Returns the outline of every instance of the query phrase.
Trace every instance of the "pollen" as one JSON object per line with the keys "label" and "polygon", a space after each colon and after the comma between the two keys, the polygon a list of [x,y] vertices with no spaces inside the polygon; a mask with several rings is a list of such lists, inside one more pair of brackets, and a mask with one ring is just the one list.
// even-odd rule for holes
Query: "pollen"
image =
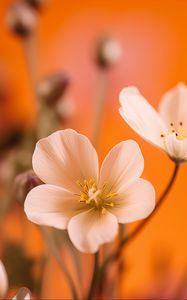
{"label": "pollen", "polygon": [[79,198],[79,203],[81,203],[87,206],[88,205],[89,207],[101,212],[101,214],[104,214],[107,210],[108,209],[113,208],[115,205],[115,198],[118,194],[117,193],[112,191],[109,184],[105,183],[102,188],[98,189],[95,179],[90,179],[88,180],[86,179],[81,182],[80,180],[77,180],[76,183],[80,188],[80,194],[78,194]]}

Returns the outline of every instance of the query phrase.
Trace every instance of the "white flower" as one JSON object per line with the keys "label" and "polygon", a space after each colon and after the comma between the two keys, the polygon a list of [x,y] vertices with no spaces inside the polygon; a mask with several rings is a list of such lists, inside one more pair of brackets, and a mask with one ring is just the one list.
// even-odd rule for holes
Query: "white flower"
{"label": "white flower", "polygon": [[101,244],[108,242],[114,239],[118,229],[118,223],[128,223],[148,216],[152,211],[155,205],[155,193],[153,187],[148,181],[138,178],[142,173],[144,165],[143,157],[137,143],[130,140],[117,144],[108,154],[103,162],[99,174],[98,159],[96,151],[88,139],[84,136],[71,129],[66,129],[54,133],[48,137],[40,140],[37,144],[33,156],[33,167],[35,172],[45,184],[39,186],[30,191],[25,202],[25,211],[29,219],[38,224],[52,226],[61,229],[67,229],[72,242],[81,252],[96,252]]}
{"label": "white flower", "polygon": [[159,108],[159,112],[156,111],[145,99],[139,92],[136,87],[128,87],[123,89],[120,94],[120,102],[121,106],[119,110],[121,115],[128,125],[146,140],[164,150],[169,156],[173,160],[177,162],[182,162],[187,161],[187,86],[183,84],[178,84],[177,86],[169,91],[162,97]]}

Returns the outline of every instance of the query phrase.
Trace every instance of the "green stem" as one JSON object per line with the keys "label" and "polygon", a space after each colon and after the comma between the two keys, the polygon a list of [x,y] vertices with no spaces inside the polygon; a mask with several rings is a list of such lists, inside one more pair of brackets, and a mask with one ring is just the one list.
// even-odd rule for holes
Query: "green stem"
{"label": "green stem", "polygon": [[123,239],[121,241],[117,250],[112,254],[106,258],[99,272],[98,283],[101,281],[101,278],[104,278],[106,270],[108,266],[112,261],[116,261],[120,256],[121,255],[124,248],[128,244],[133,241],[136,236],[143,230],[153,217],[158,211],[164,201],[165,197],[167,196],[171,189],[174,183],[178,173],[180,165],[176,163],[175,166],[174,170],[170,179],[164,191],[161,195],[154,210],[150,216],[142,221],[135,229],[134,231],[133,231],[127,236]]}
{"label": "green stem", "polygon": [[72,278],[67,268],[62,259],[59,251],[54,241],[52,236],[49,233],[47,228],[42,226],[40,226],[40,230],[45,241],[52,255],[53,255],[60,267],[65,276],[71,290],[73,299],[75,300],[79,299],[74,283]]}
{"label": "green stem", "polygon": [[94,258],[94,267],[92,279],[88,295],[87,300],[92,300],[96,289],[97,279],[99,267],[99,252],[96,252]]}

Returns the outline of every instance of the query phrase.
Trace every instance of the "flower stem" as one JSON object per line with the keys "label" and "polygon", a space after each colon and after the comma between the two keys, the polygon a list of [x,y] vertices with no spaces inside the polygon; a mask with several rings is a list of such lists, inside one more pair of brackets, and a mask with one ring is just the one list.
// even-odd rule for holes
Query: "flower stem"
{"label": "flower stem", "polygon": [[120,256],[125,246],[134,240],[134,239],[145,227],[150,221],[153,217],[158,211],[164,201],[165,197],[167,196],[173,185],[177,176],[179,169],[180,165],[176,163],[175,166],[174,170],[170,179],[165,189],[158,200],[155,208],[151,215],[147,218],[142,221],[132,232],[120,241],[118,249],[112,254],[106,258],[101,268],[98,273],[99,274],[97,279],[98,283],[101,281],[101,278],[104,278],[106,270],[109,264],[113,261],[117,260]]}
{"label": "flower stem", "polygon": [[44,227],[45,226],[40,226],[40,230],[45,241],[51,253],[54,257],[59,265],[66,278],[72,294],[72,299],[76,300],[79,299],[74,283],[72,278],[64,262],[61,257],[60,253],[51,235],[48,231],[48,228]]}
{"label": "flower stem", "polygon": [[96,252],[94,258],[94,267],[92,279],[89,291],[87,298],[87,300],[92,300],[93,297],[96,289],[97,279],[99,267],[99,252]]}
{"label": "flower stem", "polygon": [[95,147],[97,148],[99,140],[100,131],[102,122],[102,119],[105,101],[106,92],[107,80],[107,71],[100,69],[99,72],[97,82],[97,86],[96,105],[96,109],[94,117],[93,132],[92,142]]}

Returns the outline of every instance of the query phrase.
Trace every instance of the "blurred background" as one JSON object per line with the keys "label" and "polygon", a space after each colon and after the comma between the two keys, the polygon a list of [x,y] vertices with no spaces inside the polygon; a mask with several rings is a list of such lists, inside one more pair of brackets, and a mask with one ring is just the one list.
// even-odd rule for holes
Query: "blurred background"
{"label": "blurred background", "polygon": [[[2,186],[12,171],[12,149],[16,147],[25,131],[30,131],[35,126],[47,127],[53,120],[44,115],[38,124],[38,107],[37,96],[33,88],[45,78],[50,79],[56,74],[61,74],[68,86],[63,96],[64,98],[58,106],[61,128],[72,127],[91,138],[95,114],[95,105],[103,81],[105,97],[104,110],[98,144],[98,149],[101,160],[115,143],[129,138],[134,139],[140,144],[145,160],[145,168],[143,176],[151,181],[155,187],[157,196],[163,191],[171,175],[174,166],[164,153],[144,141],[125,124],[118,112],[119,105],[118,96],[123,86],[136,85],[154,107],[157,107],[162,94],[180,82],[187,83],[187,0],[101,0],[79,1],[59,0],[48,0],[38,1],[39,5],[34,5],[35,1],[2,0],[0,4],[0,158],[1,164],[2,198],[7,195]],[[118,298],[151,298],[187,299],[187,220],[186,216],[187,206],[187,166],[183,165],[173,188],[163,206],[150,223],[132,243],[124,251],[124,268],[118,283]],[[45,250],[40,233],[35,226],[26,220],[22,207],[13,201],[2,218],[0,242],[1,257],[8,271],[10,289],[14,290],[21,285],[27,285],[36,296],[40,288],[43,299],[69,297],[69,291],[58,267],[51,256],[45,263],[41,258]],[[118,61],[110,67],[102,65],[96,54],[100,41],[106,37],[112,39],[119,44],[120,52]],[[29,29],[33,30],[32,37],[23,31],[14,12],[14,4],[30,5],[21,13]],[[127,227],[127,231],[133,229],[134,224]],[[33,278],[38,278],[39,283],[33,283]],[[31,169],[31,152],[28,160]],[[27,12],[32,9],[32,16]],[[40,85],[39,93],[43,91]]]}

